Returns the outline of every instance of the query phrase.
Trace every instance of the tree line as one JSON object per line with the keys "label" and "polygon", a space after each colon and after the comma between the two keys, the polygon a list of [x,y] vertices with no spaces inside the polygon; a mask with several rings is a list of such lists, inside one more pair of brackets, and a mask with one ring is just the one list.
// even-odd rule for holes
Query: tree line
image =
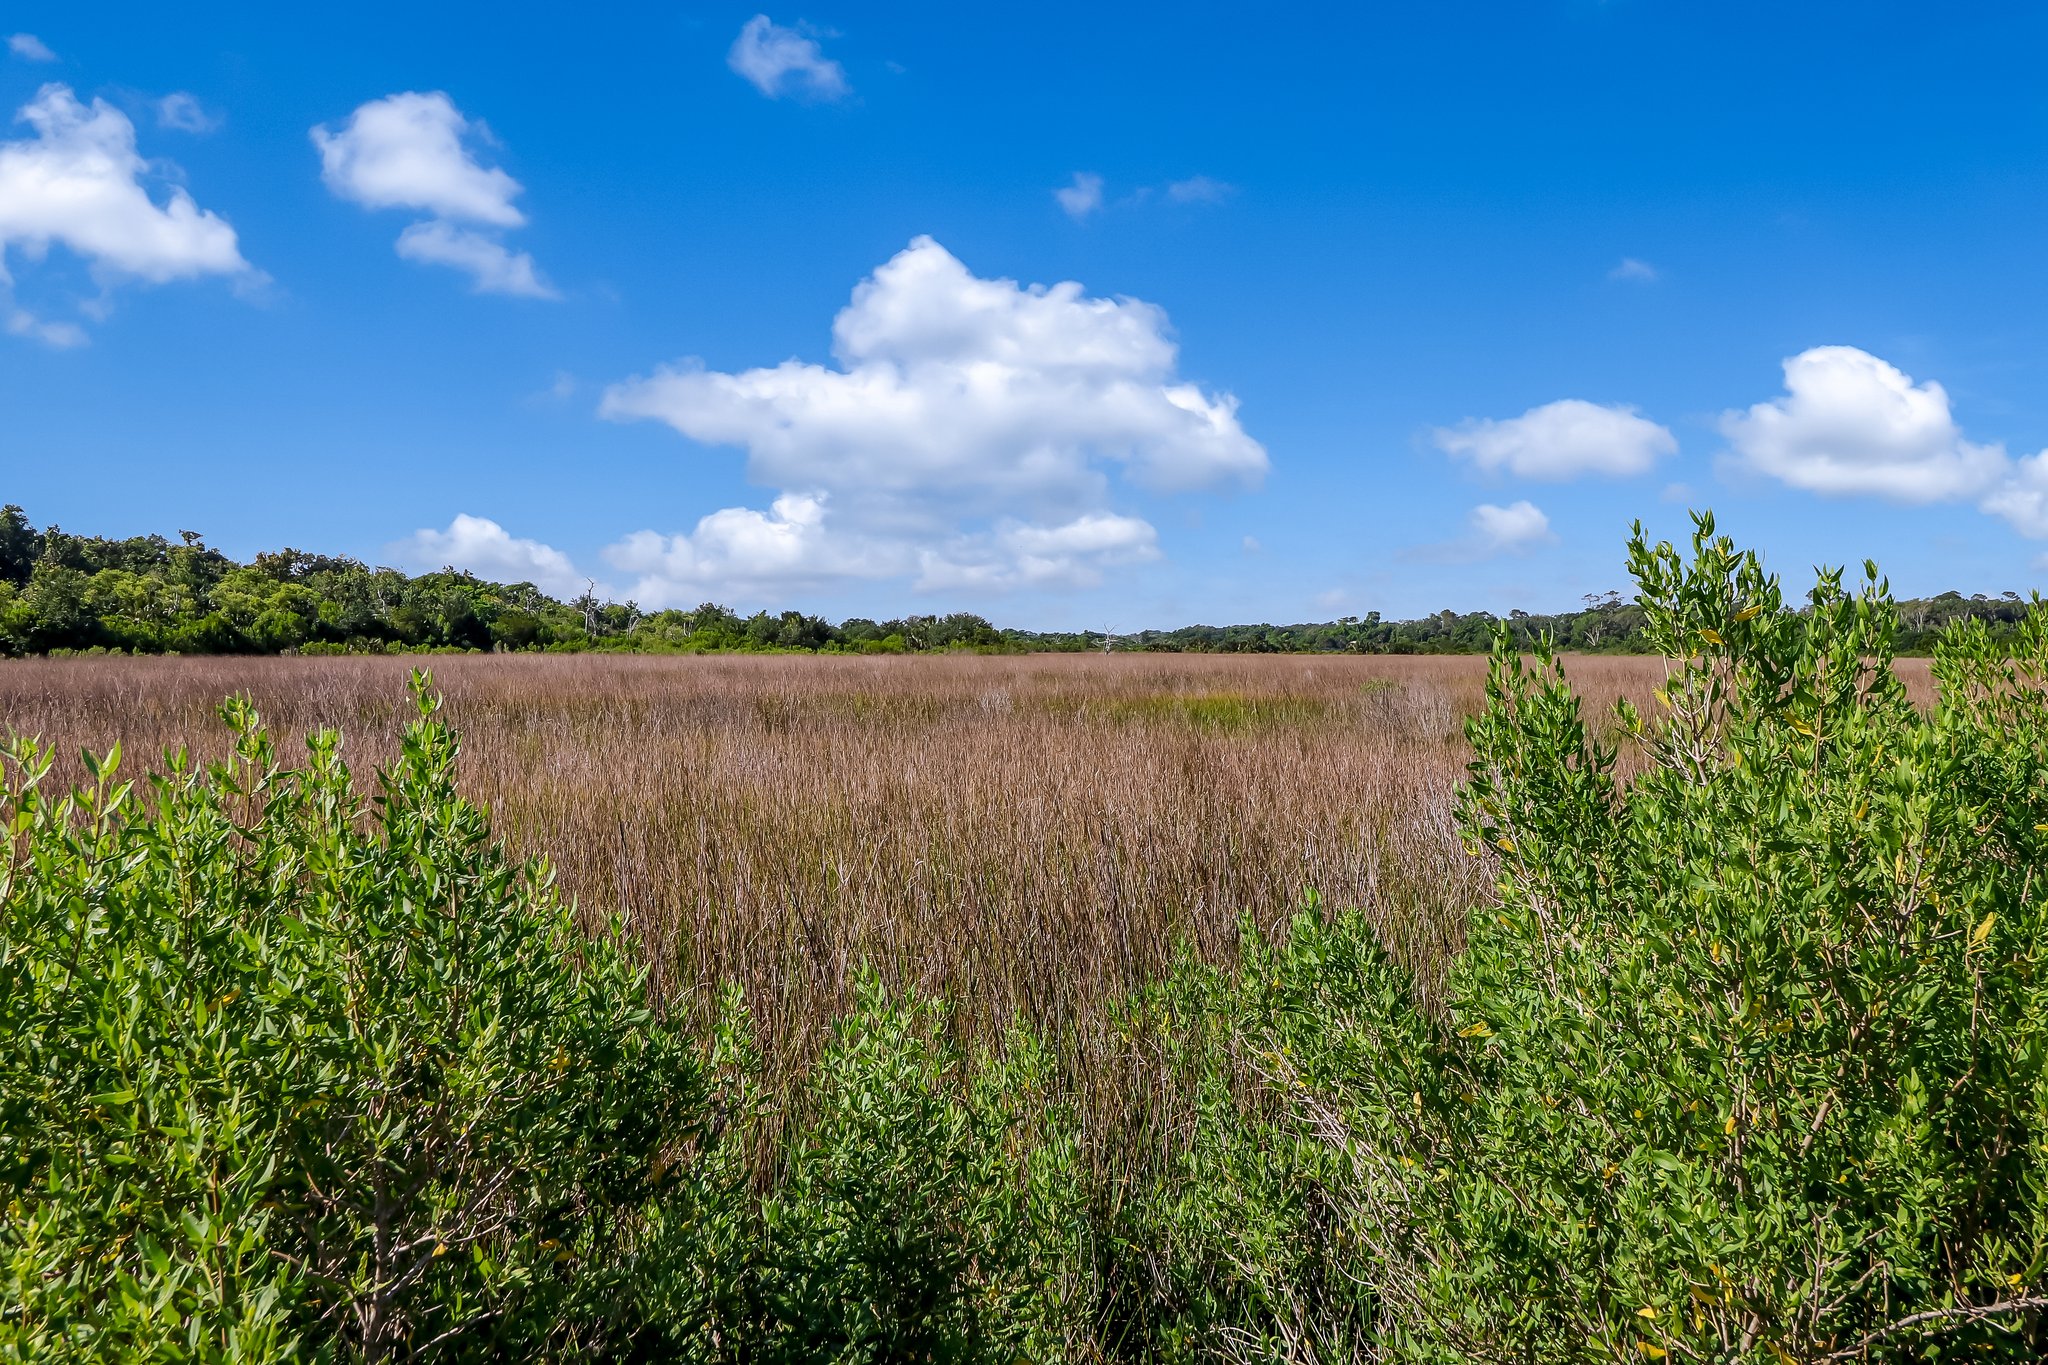
{"label": "tree line", "polygon": [[[192,531],[118,538],[75,535],[54,524],[38,531],[20,505],[0,507],[0,654],[15,656],[96,651],[153,654],[395,653],[444,651],[803,652],[901,653],[964,649],[991,652],[1076,652],[1096,650],[1204,653],[1485,653],[1503,621],[1515,641],[1531,648],[1544,635],[1565,652],[1641,653],[1649,649],[1641,606],[1617,593],[1589,594],[1578,611],[1547,614],[1443,611],[1414,620],[1386,620],[1377,612],[1320,623],[1192,625],[1170,630],[1042,632],[999,627],[973,612],[832,621],[794,610],[743,615],[712,601],[691,609],[642,610],[635,602],[600,601],[593,590],[565,602],[529,583],[501,584],[452,568],[414,575],[354,559],[285,548],[240,564]],[[1959,621],[1983,621],[1995,635],[2011,631],[2026,613],[2017,592],[1994,597],[1950,593],[1899,602],[1901,653],[1926,653],[1942,630]]]}

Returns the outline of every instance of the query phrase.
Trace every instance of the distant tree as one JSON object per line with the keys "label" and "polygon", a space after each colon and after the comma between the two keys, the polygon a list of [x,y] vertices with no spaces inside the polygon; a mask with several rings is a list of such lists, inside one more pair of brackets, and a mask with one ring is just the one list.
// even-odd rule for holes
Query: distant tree
{"label": "distant tree", "polygon": [[0,509],[0,581],[20,586],[28,582],[34,566],[42,552],[42,538],[29,521],[22,507],[10,504]]}

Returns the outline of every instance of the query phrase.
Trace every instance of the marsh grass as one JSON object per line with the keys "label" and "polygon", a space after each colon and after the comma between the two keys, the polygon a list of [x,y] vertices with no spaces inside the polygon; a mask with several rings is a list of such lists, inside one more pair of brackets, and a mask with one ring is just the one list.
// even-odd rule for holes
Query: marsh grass
{"label": "marsh grass", "polygon": [[[1016,1021],[1055,1041],[1083,1092],[1108,1085],[1124,1100],[1137,1081],[1095,1046],[1102,1007],[1172,969],[1180,953],[1219,963],[1236,954],[1240,924],[1279,925],[1312,894],[1328,907],[1363,907],[1392,951],[1427,979],[1459,947],[1466,910],[1489,892],[1479,865],[1463,854],[1451,814],[1467,753],[1461,723],[1482,702],[1483,658],[1093,655],[1016,657],[448,657],[434,666],[463,749],[460,780],[518,852],[546,855],[593,924],[616,912],[650,965],[658,997],[707,1025],[723,982],[740,984],[773,1077],[805,1063],[849,1004],[861,965],[872,964],[888,987],[943,998],[960,1039],[994,1042]],[[280,738],[338,726],[358,772],[390,758],[405,719],[405,659],[115,658],[11,661],[0,666],[0,729],[45,737],[67,755],[121,741],[133,765],[173,745],[220,758],[229,738],[212,713],[224,695],[247,692]],[[1624,694],[1647,710],[1664,670],[1655,659],[1589,657],[1569,661],[1574,683],[1599,711]]]}

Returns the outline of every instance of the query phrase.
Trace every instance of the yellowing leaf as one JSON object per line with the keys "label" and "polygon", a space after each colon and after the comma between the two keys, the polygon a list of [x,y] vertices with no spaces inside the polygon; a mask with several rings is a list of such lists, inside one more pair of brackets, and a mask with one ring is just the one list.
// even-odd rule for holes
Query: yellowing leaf
{"label": "yellowing leaf", "polygon": [[1492,1031],[1487,1023],[1483,1020],[1474,1023],[1460,1030],[1458,1036],[1466,1038],[1484,1038],[1492,1036]]}
{"label": "yellowing leaf", "polygon": [[1665,1358],[1667,1354],[1665,1350],[1648,1342],[1639,1340],[1637,1344],[1639,1351],[1649,1359],[1656,1360]]}
{"label": "yellowing leaf", "polygon": [[1763,610],[1763,605],[1759,603],[1744,608],[1732,618],[1734,623],[1738,624],[1746,622],[1761,614]]}
{"label": "yellowing leaf", "polygon": [[1969,941],[1972,948],[1980,946],[1985,942],[1995,923],[1997,917],[1995,911],[1987,914],[1974,930]]}
{"label": "yellowing leaf", "polygon": [[1496,840],[1497,846],[1503,851],[1511,854],[1516,851],[1516,846],[1510,838],[1502,837]]}
{"label": "yellowing leaf", "polygon": [[1724,1126],[1724,1133],[1731,1135],[1735,1133],[1737,1128],[1737,1118],[1732,1112],[1726,1120]]}
{"label": "yellowing leaf", "polygon": [[1717,645],[1725,644],[1723,637],[1716,630],[1709,628],[1703,628],[1700,633],[1702,638],[1708,642]]}
{"label": "yellowing leaf", "polygon": [[1637,1310],[1636,1316],[1653,1321],[1658,1317],[1658,1310],[1653,1306],[1646,1306]]}

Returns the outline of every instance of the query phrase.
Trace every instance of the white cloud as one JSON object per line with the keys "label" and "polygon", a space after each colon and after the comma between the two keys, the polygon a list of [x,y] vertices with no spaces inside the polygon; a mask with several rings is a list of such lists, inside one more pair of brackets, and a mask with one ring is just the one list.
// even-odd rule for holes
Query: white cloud
{"label": "white cloud", "polygon": [[62,345],[80,344],[85,334],[72,323],[42,323],[11,305],[12,279],[4,256],[16,248],[30,261],[40,260],[54,243],[86,260],[103,289],[129,279],[158,283],[213,274],[260,278],[240,253],[234,228],[214,213],[200,209],[183,186],[169,186],[160,204],[143,183],[151,168],[137,152],[134,126],[126,116],[101,100],[83,106],[66,85],[49,84],[17,114],[35,135],[0,143],[0,302],[9,312],[9,331]]}
{"label": "white cloud", "polygon": [[550,384],[545,388],[528,395],[528,403],[547,403],[556,404],[565,403],[575,395],[581,385],[575,375],[565,370],[557,370]]}
{"label": "white cloud", "polygon": [[1954,418],[1946,390],[1937,382],[1919,383],[1882,359],[1854,347],[1826,345],[1784,360],[1786,395],[1740,412],[1725,412],[1720,423],[1738,465],[1795,487],[1828,496],[1868,495],[1908,504],[1972,501],[1982,513],[2003,519],[2024,538],[2048,539],[2048,451],[2014,460],[2002,444],[1966,440]]}
{"label": "white cloud", "polygon": [[581,595],[588,583],[566,554],[536,540],[513,537],[494,520],[459,513],[445,530],[421,529],[408,538],[387,547],[387,552],[401,565],[424,573],[448,567],[466,570],[486,580],[504,583],[529,582],[551,595],[568,600]]}
{"label": "white cloud", "polygon": [[439,220],[412,223],[400,236],[396,249],[401,258],[424,263],[447,265],[471,274],[476,292],[552,299],[560,296],[540,278],[531,254],[512,251],[493,237]]}
{"label": "white cloud", "polygon": [[339,130],[317,125],[310,134],[321,155],[323,180],[337,196],[372,209],[403,208],[434,215],[405,229],[395,247],[401,258],[460,269],[471,276],[475,291],[538,298],[560,297],[542,278],[530,254],[513,251],[502,242],[502,231],[525,225],[527,216],[513,203],[523,186],[502,169],[481,164],[473,145],[491,141],[487,127],[465,117],[444,92],[402,92],[360,105]]}
{"label": "white cloud", "polygon": [[58,60],[57,54],[36,36],[28,33],[17,33],[8,38],[8,48],[14,56],[33,62],[50,63]]}
{"label": "white cloud", "polygon": [[1246,554],[1258,554],[1263,552],[1263,545],[1255,536],[1247,535],[1242,538],[1241,547]]}
{"label": "white cloud", "polygon": [[158,126],[169,130],[200,134],[211,132],[220,126],[220,119],[208,111],[195,96],[187,92],[174,92],[159,99],[155,106]]}
{"label": "white cloud", "polygon": [[1537,546],[1555,541],[1547,516],[1528,500],[1521,500],[1504,507],[1488,504],[1474,506],[1468,518],[1478,547],[1488,553],[1524,553]]}
{"label": "white cloud", "polygon": [[690,534],[662,535],[652,531],[635,532],[603,551],[613,568],[637,578],[631,596],[651,607],[689,605],[708,593],[738,594],[750,598],[815,587],[843,578],[873,579],[899,575],[908,569],[901,548],[830,533],[826,525],[824,496],[786,493],[775,499],[768,513],[746,508],[725,508],[701,518]]}
{"label": "white cloud", "polygon": [[34,137],[0,143],[0,247],[20,246],[33,258],[57,242],[91,261],[96,270],[159,283],[212,273],[230,274],[248,271],[233,229],[217,215],[199,208],[185,189],[173,186],[159,206],[139,181],[149,168],[137,153],[134,128],[126,116],[99,99],[83,107],[66,85],[46,85],[17,117],[35,129]]}
{"label": "white cloud", "polygon": [[1669,430],[1640,416],[1631,406],[1605,406],[1569,398],[1533,408],[1516,418],[1503,420],[1469,419],[1454,428],[1437,428],[1432,436],[1437,447],[1452,456],[1471,459],[1479,468],[1539,480],[1564,480],[1586,475],[1632,476],[1648,470],[1658,458],[1675,452],[1676,441]]}
{"label": "white cloud", "polygon": [[1102,209],[1104,180],[1101,175],[1088,172],[1076,172],[1070,185],[1053,190],[1053,195],[1063,211],[1077,222]]}
{"label": "white cloud", "polygon": [[317,125],[310,134],[321,155],[324,182],[337,195],[372,209],[403,208],[424,211],[446,219],[510,228],[525,224],[525,215],[511,202],[523,188],[504,170],[479,164],[467,144],[486,136],[481,126],[465,118],[444,92],[403,92],[361,104],[338,131]]}
{"label": "white cloud", "polygon": [[1653,283],[1661,279],[1661,271],[1650,263],[1635,257],[1625,257],[1607,273],[1610,281],[1622,281],[1640,283]]}
{"label": "white cloud", "polygon": [[917,587],[930,590],[1005,591],[1021,588],[1083,589],[1100,585],[1105,570],[1160,559],[1156,529],[1142,519],[1111,513],[1089,513],[1060,526],[1040,526],[1005,520],[987,533],[958,536],[942,546],[920,551]]}
{"label": "white cloud", "polygon": [[[1051,193],[1063,211],[1076,221],[1082,221],[1108,207],[1105,178],[1099,173],[1076,171],[1069,185],[1054,189]],[[1196,175],[1186,179],[1168,183],[1162,188],[1167,200],[1182,205],[1223,203],[1237,194],[1237,186],[1203,175]],[[1145,203],[1162,192],[1158,186],[1140,186],[1118,201],[1118,207],[1126,208]]]}
{"label": "white cloud", "polygon": [[984,595],[1022,589],[1065,590],[1098,587],[1107,569],[1158,560],[1157,530],[1141,519],[1112,513],[1088,513],[1060,526],[1042,526],[1005,519],[992,527],[945,536],[935,545],[921,545],[913,538],[827,525],[827,495],[784,494],[765,513],[749,508],[725,508],[703,517],[691,533],[666,535],[646,530],[627,536],[603,552],[610,566],[633,577],[632,598],[649,607],[686,606],[707,596],[736,595],[745,600],[783,600],[791,592],[825,588],[836,583],[912,577],[918,590]]}
{"label": "white cloud", "polygon": [[1904,503],[1926,503],[1976,497],[1995,487],[2010,466],[2003,447],[1965,441],[1953,418],[1945,390],[1934,381],[1919,385],[1887,362],[1854,347],[1824,345],[1784,360],[1785,396],[1722,416],[1719,426],[1739,461],[1747,468],[1797,488],[1826,495],[1873,495]]}
{"label": "white cloud", "polygon": [[44,321],[24,309],[13,308],[8,315],[6,327],[8,334],[37,340],[58,349],[81,347],[89,343],[88,334],[77,323]]}
{"label": "white cloud", "polygon": [[1169,183],[1166,188],[1167,196],[1176,203],[1221,203],[1234,196],[1237,191],[1236,186],[1199,174],[1189,178]]}
{"label": "white cloud", "polygon": [[771,99],[786,95],[835,101],[851,92],[841,64],[825,57],[817,40],[802,30],[776,25],[764,14],[757,14],[743,26],[727,56],[730,68]]}
{"label": "white cloud", "polygon": [[933,239],[922,236],[863,282],[833,325],[838,370],[796,361],[728,375],[685,364],[611,387],[604,400],[604,416],[663,420],[694,440],[745,447],[755,480],[786,489],[822,488],[893,503],[941,496],[993,509],[1023,502],[1040,509],[1092,501],[1103,488],[1098,464],[1122,465],[1139,484],[1168,492],[1260,480],[1267,466],[1265,451],[1238,425],[1235,398],[1174,380],[1175,351],[1162,310],[1140,300],[1087,298],[1077,283],[1024,287],[1011,280],[977,278]]}
{"label": "white cloud", "polygon": [[2006,476],[1985,495],[1979,505],[1981,511],[2004,519],[2020,535],[2033,539],[2048,538],[2048,450],[2014,462]]}
{"label": "white cloud", "polygon": [[[724,580],[805,582],[914,575],[923,588],[972,590],[1089,585],[1108,567],[1157,557],[1157,535],[1147,523],[1109,510],[1112,473],[1157,493],[1257,484],[1267,468],[1266,452],[1238,423],[1235,399],[1180,380],[1164,313],[1143,300],[1089,298],[1075,282],[1040,287],[977,277],[936,242],[922,236],[860,284],[832,327],[838,369],[791,360],[777,366],[723,374],[685,363],[610,387],[600,412],[613,420],[654,419],[704,444],[740,446],[752,481],[784,491],[769,514],[738,508],[711,514],[688,536],[628,538],[616,567],[673,582],[681,596]],[[643,582],[642,600],[660,600],[656,587]]]}
{"label": "white cloud", "polygon": [[1468,564],[1505,555],[1523,555],[1556,541],[1545,513],[1526,499],[1504,506],[1480,504],[1468,512],[1466,533],[1452,540],[1412,546],[1401,550],[1396,557],[1404,561],[1434,564]]}

